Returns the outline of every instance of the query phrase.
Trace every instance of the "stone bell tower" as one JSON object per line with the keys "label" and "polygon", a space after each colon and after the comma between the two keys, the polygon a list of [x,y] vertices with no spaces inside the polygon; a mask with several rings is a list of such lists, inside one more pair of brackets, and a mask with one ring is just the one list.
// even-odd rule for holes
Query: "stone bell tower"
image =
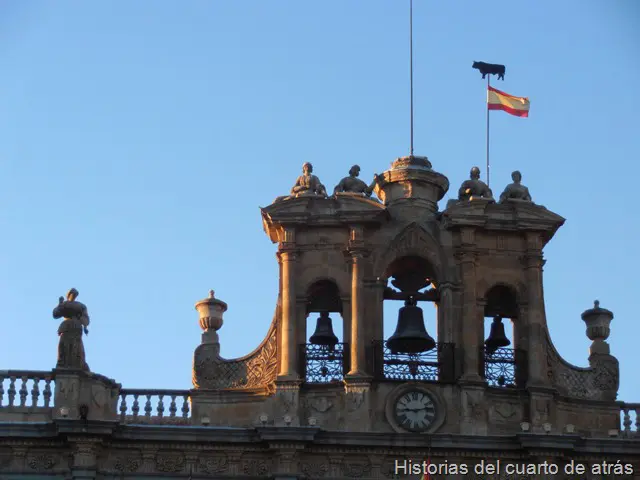
{"label": "stone bell tower", "polygon": [[[597,307],[583,314],[594,343],[588,369],[571,366],[558,355],[549,336],[543,298],[543,249],[565,220],[532,200],[517,171],[497,202],[488,186],[481,181],[477,167],[442,211],[438,204],[450,187],[448,178],[434,170],[427,157],[399,157],[369,185],[358,178],[360,168],[355,165],[330,196],[310,164],[306,164],[290,195],[279,197],[262,211],[263,226],[270,240],[278,245],[277,257],[280,269],[279,294],[271,329],[261,346],[243,359],[227,360],[218,357],[217,334],[205,334],[194,358],[194,382],[197,392],[194,409],[225,409],[222,391],[232,394],[235,412],[244,403],[238,425],[254,422],[293,425],[317,425],[322,428],[352,431],[481,434],[517,433],[526,425],[532,431],[561,431],[568,422],[591,435],[615,427],[619,412],[614,403],[606,406],[600,402],[615,400],[618,383],[618,366],[607,345],[609,311]],[[204,332],[219,328],[226,303],[211,298],[199,304]],[[384,338],[384,304],[397,301],[399,319],[392,337]],[[424,323],[422,307],[429,302],[437,307],[437,324]],[[571,405],[571,397],[594,403],[589,420],[579,414],[581,407]],[[316,331],[307,339],[307,322],[316,320]],[[207,320],[215,302],[220,321]],[[504,333],[507,322],[512,326],[512,339]],[[342,329],[334,330],[334,319],[342,319]],[[485,330],[485,319],[493,320]]]}

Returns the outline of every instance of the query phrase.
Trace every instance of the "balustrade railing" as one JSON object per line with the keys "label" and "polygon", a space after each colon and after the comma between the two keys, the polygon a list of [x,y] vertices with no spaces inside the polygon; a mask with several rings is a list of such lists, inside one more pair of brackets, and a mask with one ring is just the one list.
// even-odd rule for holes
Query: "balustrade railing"
{"label": "balustrade railing", "polygon": [[29,411],[40,410],[50,410],[53,405],[52,398],[55,384],[53,372],[49,371],[7,370],[2,370],[0,373],[0,409],[25,410]]}
{"label": "balustrade railing", "polygon": [[134,389],[121,389],[118,408],[121,422],[129,424],[190,424],[191,399],[189,390]]}
{"label": "balustrade railing", "polygon": [[390,350],[386,342],[374,342],[373,346],[374,364],[374,370],[377,377],[381,377],[387,380],[414,381],[428,381],[451,382],[455,381],[454,344],[450,343],[437,343],[435,347],[428,351],[414,354],[406,353],[395,353]]}
{"label": "balustrade railing", "polygon": [[640,437],[640,403],[622,403],[620,407],[621,409],[621,432],[624,437]]}
{"label": "balustrade railing", "polygon": [[303,376],[307,383],[329,383],[342,381],[348,368],[348,344],[339,343],[334,346],[310,344],[305,344],[301,345],[301,355]]}

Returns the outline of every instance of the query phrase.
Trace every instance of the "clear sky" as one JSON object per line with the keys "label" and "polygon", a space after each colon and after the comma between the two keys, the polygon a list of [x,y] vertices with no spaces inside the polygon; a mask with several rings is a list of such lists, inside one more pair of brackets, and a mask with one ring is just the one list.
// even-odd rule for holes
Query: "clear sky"
{"label": "clear sky", "polygon": [[[247,354],[262,341],[272,319],[278,287],[276,249],[263,232],[259,210],[290,189],[306,160],[330,190],[358,162],[367,181],[409,150],[408,0],[234,1],[13,1],[0,2],[0,289],[1,319],[0,368],[49,369],[55,366],[58,322],[50,315],[59,295],[76,286],[93,319],[85,345],[90,368],[131,388],[189,388],[192,355],[201,335],[194,304],[212,290],[230,306],[220,333],[223,356],[229,358]],[[441,209],[477,163],[485,174],[485,84],[471,65],[474,60],[506,64],[506,80],[493,84],[509,93],[531,98],[531,114],[528,120],[492,112],[492,189],[501,191],[518,168],[535,201],[568,219],[546,249],[545,283],[546,311],[553,341],[566,360],[586,367],[589,343],[580,314],[598,299],[615,314],[609,343],[622,368],[621,400],[640,401],[637,373],[639,340],[638,167],[640,152],[640,3],[636,0],[414,1],[415,145],[452,184]],[[387,332],[394,330],[396,317],[386,318]],[[426,327],[434,333],[433,316],[428,314]]]}

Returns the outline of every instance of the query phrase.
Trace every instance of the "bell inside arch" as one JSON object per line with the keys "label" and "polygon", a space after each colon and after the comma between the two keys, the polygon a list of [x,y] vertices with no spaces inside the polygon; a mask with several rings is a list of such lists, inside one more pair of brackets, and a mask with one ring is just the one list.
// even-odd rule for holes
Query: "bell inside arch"
{"label": "bell inside arch", "polygon": [[316,328],[309,340],[310,344],[330,346],[335,346],[339,341],[332,328],[332,322],[328,312],[321,312],[317,320]]}
{"label": "bell inside arch", "polygon": [[502,317],[496,316],[493,320],[491,326],[489,335],[485,342],[485,346],[487,353],[492,354],[496,352],[499,348],[508,346],[511,344],[510,340],[506,337],[504,324],[502,322]]}
{"label": "bell inside arch", "polygon": [[393,335],[388,339],[387,344],[388,348],[394,353],[419,353],[428,351],[434,348],[436,344],[435,340],[428,334],[425,327],[422,309],[417,306],[414,298],[411,297],[405,301],[405,305],[399,310],[397,327]]}

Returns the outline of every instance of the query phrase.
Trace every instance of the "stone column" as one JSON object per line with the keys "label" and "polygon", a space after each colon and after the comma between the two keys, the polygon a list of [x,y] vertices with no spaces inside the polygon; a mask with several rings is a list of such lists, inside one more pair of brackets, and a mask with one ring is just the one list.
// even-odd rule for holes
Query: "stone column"
{"label": "stone column", "polygon": [[439,299],[437,306],[437,328],[438,342],[445,345],[440,347],[438,360],[441,364],[439,375],[442,381],[453,381],[459,376],[460,372],[457,364],[455,348],[456,339],[460,338],[459,315],[457,311],[454,311],[454,286],[452,283],[444,282],[438,285]]}
{"label": "stone column", "polygon": [[372,430],[371,389],[371,383],[367,377],[360,379],[352,378],[345,380],[345,431],[351,431],[366,432]]}
{"label": "stone column", "polygon": [[437,329],[438,341],[445,343],[455,343],[456,332],[458,332],[455,312],[453,312],[453,284],[446,282],[444,282],[438,285],[439,299],[437,306]]}
{"label": "stone column", "polygon": [[351,368],[349,374],[352,377],[361,377],[366,375],[366,360],[365,351],[366,347],[365,328],[363,314],[363,284],[362,280],[363,260],[362,252],[352,251],[352,277],[351,300],[351,341],[350,345],[351,359]]}
{"label": "stone column", "polygon": [[290,250],[281,250],[279,254],[279,259],[281,263],[282,291],[282,315],[280,329],[280,357],[279,380],[298,380],[297,363],[296,306],[295,278],[296,256],[295,252]]}
{"label": "stone column", "polygon": [[546,373],[546,354],[547,342],[545,328],[544,306],[542,278],[542,268],[544,264],[541,249],[541,241],[539,234],[531,233],[527,235],[527,251],[524,257],[528,296],[527,301],[528,306],[527,325],[528,341],[527,345],[528,365],[528,379],[527,386],[551,387]]}
{"label": "stone column", "polygon": [[[482,337],[480,333],[482,330],[483,323],[478,321],[478,308],[476,290],[476,270],[475,266],[476,256],[475,252],[467,249],[465,249],[458,253],[461,266],[463,290],[463,304],[461,336],[461,341],[463,349],[463,380],[473,382],[481,382],[483,381],[479,374],[479,361],[480,355],[478,339]],[[473,237],[472,233],[467,232],[463,237],[469,236]]]}

